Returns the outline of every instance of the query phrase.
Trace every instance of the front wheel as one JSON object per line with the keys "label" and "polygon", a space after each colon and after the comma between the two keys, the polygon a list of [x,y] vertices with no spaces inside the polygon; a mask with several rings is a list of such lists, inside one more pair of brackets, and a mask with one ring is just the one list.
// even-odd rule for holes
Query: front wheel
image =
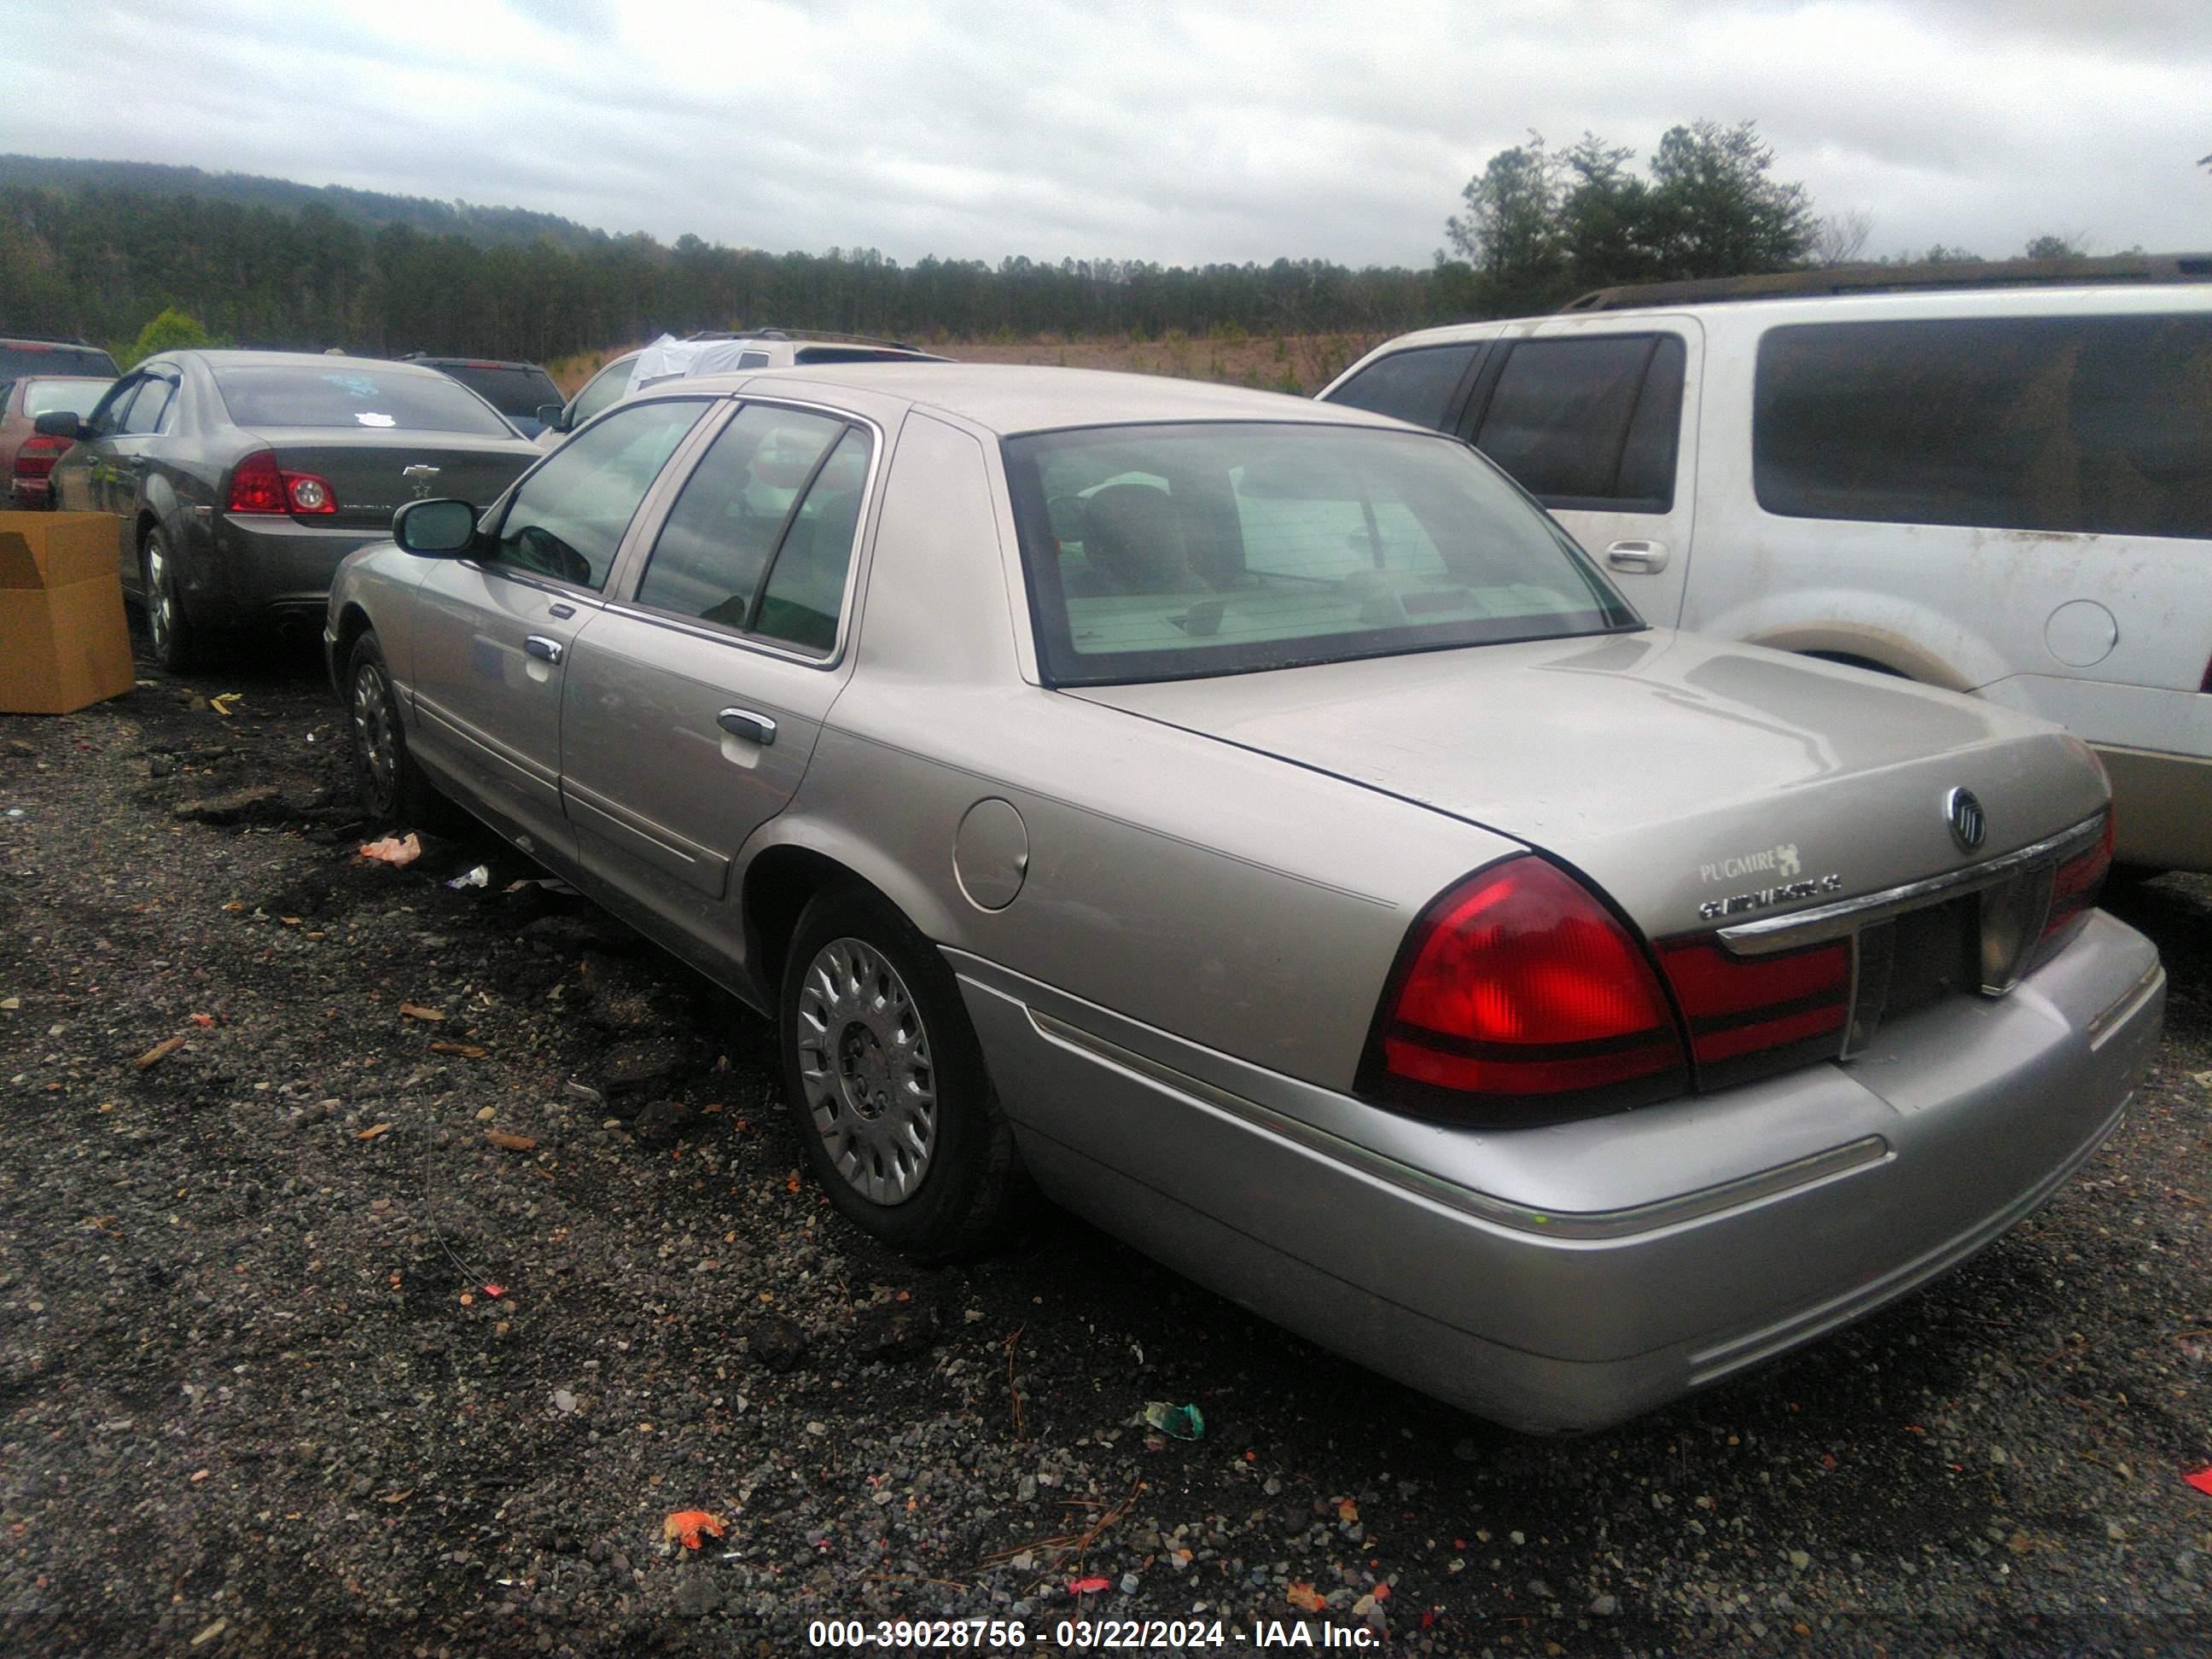
{"label": "front wheel", "polygon": [[349,657],[345,681],[356,784],[365,810],[374,823],[428,826],[442,822],[447,815],[444,803],[409,752],[398,700],[376,635],[372,629],[358,638]]}
{"label": "front wheel", "polygon": [[152,654],[161,667],[174,673],[190,667],[197,656],[197,634],[184,617],[179,596],[178,573],[164,534],[158,527],[149,531],[141,549],[142,588]]}
{"label": "front wheel", "polygon": [[848,885],[824,890],[808,903],[793,936],[781,992],[779,1021],[787,1097],[811,1172],[839,1210],[879,1240],[927,1260],[945,1260],[974,1254],[994,1242],[1018,1211],[1023,1185],[1011,1130],[988,1081],[978,1042],[944,958],[904,916],[870,890]]}

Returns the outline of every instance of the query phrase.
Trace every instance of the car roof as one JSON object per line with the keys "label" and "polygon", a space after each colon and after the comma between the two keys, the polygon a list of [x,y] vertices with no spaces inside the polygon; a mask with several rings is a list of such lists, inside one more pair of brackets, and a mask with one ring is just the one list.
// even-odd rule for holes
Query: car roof
{"label": "car roof", "polygon": [[1415,429],[1387,416],[1280,393],[1152,375],[1056,367],[948,362],[873,362],[801,367],[701,377],[650,387],[645,395],[680,387],[684,393],[735,394],[746,390],[794,392],[811,386],[833,395],[841,389],[890,395],[916,409],[940,411],[1001,435],[1070,428],[1157,422],[1262,422]]}
{"label": "car roof", "polygon": [[341,355],[237,349],[197,348],[155,354],[157,358],[193,358],[213,368],[246,366],[330,368],[341,368],[409,372],[448,379],[436,369],[416,362]]}

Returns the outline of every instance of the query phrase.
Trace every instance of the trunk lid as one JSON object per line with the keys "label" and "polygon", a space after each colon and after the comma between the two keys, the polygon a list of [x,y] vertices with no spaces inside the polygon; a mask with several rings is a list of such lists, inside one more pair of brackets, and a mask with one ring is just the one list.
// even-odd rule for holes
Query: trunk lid
{"label": "trunk lid", "polygon": [[[1655,629],[1638,635],[1478,647],[1190,681],[1073,690],[1071,694],[1354,781],[1492,830],[1553,854],[1588,875],[1655,939],[1714,927],[1713,902],[1753,896],[1728,915],[1730,922],[1779,915],[1901,885],[1996,857],[2079,823],[2106,804],[2106,785],[2086,749],[2057,727],[1985,702],[1761,648]],[[1955,787],[1978,796],[1987,826],[1982,846],[1968,851],[1954,836],[1945,806]]]}
{"label": "trunk lid", "polygon": [[386,530],[396,508],[413,499],[458,497],[482,508],[499,495],[524,469],[543,457],[544,451],[520,437],[477,436],[448,432],[356,432],[326,427],[251,428],[250,437],[275,453],[280,470],[319,476],[332,488],[338,511],[301,520],[336,527]]}

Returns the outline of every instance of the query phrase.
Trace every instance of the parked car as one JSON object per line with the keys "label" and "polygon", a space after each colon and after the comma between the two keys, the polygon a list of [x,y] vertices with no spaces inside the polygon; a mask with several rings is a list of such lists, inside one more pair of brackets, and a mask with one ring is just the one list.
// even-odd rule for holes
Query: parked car
{"label": "parked car", "polygon": [[93,376],[112,380],[119,371],[110,353],[82,341],[66,341],[0,336],[0,381],[29,376],[64,378]]}
{"label": "parked car", "polygon": [[118,517],[118,562],[125,589],[144,603],[155,656],[171,668],[186,664],[208,635],[228,629],[294,627],[319,617],[337,563],[357,546],[387,537],[398,504],[438,492],[489,501],[538,455],[483,398],[430,368],[368,359],[235,350],[179,350],[155,356],[119,380],[86,418],[62,410],[36,417],[37,432],[76,441],[51,473],[57,505],[69,510],[107,512]]}
{"label": "parked car", "polygon": [[878,1237],[931,1256],[972,1249],[1003,1221],[1024,1181],[1243,1304],[1410,1384],[1524,1428],[1589,1427],[1655,1405],[1813,1338],[1954,1266],[2043,1202],[2112,1130],[2154,1050],[2165,980],[2150,944],[2094,906],[2110,848],[2106,781],[2078,738],[1994,703],[1647,623],[1568,537],[1465,445],[1359,411],[1221,386],[1048,368],[874,364],[673,382],[609,409],[494,503],[414,502],[338,572],[325,636],[369,809],[402,823],[448,797],[777,1022],[789,1103],[811,1169],[841,1212]]}
{"label": "parked car", "polygon": [[0,478],[8,479],[8,506],[16,510],[38,510],[52,506],[50,476],[53,465],[70,446],[70,440],[37,433],[33,425],[37,416],[65,410],[82,416],[88,415],[112,383],[110,378],[39,376],[10,380],[0,379]]}
{"label": "parked car", "polygon": [[645,349],[618,356],[599,370],[564,408],[539,410],[541,447],[550,447],[617,400],[659,381],[694,374],[709,374],[761,369],[870,362],[949,362],[903,343],[861,336],[769,329],[744,334],[704,333],[679,341],[665,335]]}
{"label": "parked car", "polygon": [[442,372],[483,396],[526,438],[535,438],[544,427],[540,411],[546,406],[561,403],[559,388],[543,368],[530,362],[452,357],[436,357],[414,352],[401,359]]}
{"label": "parked car", "polygon": [[[2094,744],[2113,781],[2120,859],[2138,867],[2212,870],[2212,613],[2203,599],[2212,554],[2212,268],[2209,256],[2092,262],[2079,273],[2106,283],[1807,296],[1835,273],[1609,292],[1571,314],[1426,331],[1393,340],[1355,365],[1320,395],[1461,434],[1496,460],[1604,560],[1642,611],[1656,620],[1881,670],[2062,721]],[[2021,271],[1993,265],[1981,279],[1996,285],[2037,274]]]}

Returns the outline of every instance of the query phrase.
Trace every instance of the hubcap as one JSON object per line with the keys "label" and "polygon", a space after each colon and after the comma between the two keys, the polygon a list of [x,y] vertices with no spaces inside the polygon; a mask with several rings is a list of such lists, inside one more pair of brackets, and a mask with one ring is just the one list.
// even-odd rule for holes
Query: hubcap
{"label": "hubcap", "polygon": [[811,1121],[835,1168],[857,1192],[876,1204],[892,1206],[913,1197],[926,1176],[937,1140],[937,1101],[927,1035],[918,1009],[898,973],[878,951],[861,940],[842,937],[823,946],[808,967],[794,1012],[800,1076]]}
{"label": "hubcap", "polygon": [[145,549],[146,568],[146,596],[149,630],[157,655],[167,655],[173,631],[174,603],[165,548],[158,534],[148,539]]}
{"label": "hubcap", "polygon": [[398,758],[395,722],[386,683],[374,664],[364,662],[356,672],[352,690],[352,718],[357,752],[368,781],[373,800],[380,811],[387,810],[394,799]]}

